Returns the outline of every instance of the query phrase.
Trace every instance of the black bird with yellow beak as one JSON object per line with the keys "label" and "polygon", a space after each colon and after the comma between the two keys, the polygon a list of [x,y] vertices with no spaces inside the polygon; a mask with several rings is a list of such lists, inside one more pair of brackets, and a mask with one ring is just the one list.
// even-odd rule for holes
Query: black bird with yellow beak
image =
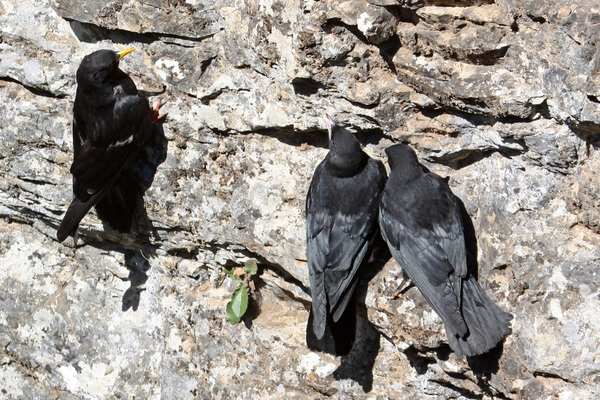
{"label": "black bird with yellow beak", "polygon": [[136,157],[142,147],[151,137],[153,120],[157,119],[158,111],[150,108],[148,100],[138,95],[138,91],[132,79],[119,68],[119,60],[135,49],[129,49],[118,52],[110,50],[99,50],[84,57],[77,71],[76,78],[78,84],[73,111],[73,135],[74,157],[70,170],[73,177],[73,189],[74,197],[57,231],[57,240],[62,241],[70,235],[76,236],[78,226],[81,220],[92,207],[96,206],[99,217],[113,228],[128,233],[133,222],[137,204],[142,194],[135,183],[131,169],[132,160]]}

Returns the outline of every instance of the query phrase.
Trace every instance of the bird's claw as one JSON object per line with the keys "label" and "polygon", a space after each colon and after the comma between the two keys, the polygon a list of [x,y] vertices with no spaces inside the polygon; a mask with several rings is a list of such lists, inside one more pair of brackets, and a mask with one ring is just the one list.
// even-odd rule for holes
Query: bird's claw
{"label": "bird's claw", "polygon": [[160,102],[156,104],[156,105],[154,108],[150,107],[151,111],[151,121],[153,124],[158,121],[162,119],[164,119],[165,115],[160,115],[159,113],[159,109],[163,104]]}
{"label": "bird's claw", "polygon": [[409,278],[403,277],[402,280],[398,286],[393,291],[388,289],[386,292],[389,293],[386,297],[390,300],[394,300],[402,297],[403,292],[408,288],[409,288],[412,283]]}

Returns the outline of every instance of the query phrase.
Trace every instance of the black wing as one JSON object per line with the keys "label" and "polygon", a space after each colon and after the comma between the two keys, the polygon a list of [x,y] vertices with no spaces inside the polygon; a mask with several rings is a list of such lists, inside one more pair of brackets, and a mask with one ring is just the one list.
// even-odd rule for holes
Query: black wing
{"label": "black wing", "polygon": [[380,224],[382,235],[388,244],[392,254],[440,317],[456,334],[465,335],[468,330],[461,313],[462,279],[467,276],[466,254],[460,209],[456,199],[442,179],[435,174],[427,174],[407,185],[399,187],[387,187],[383,194],[380,212]]}
{"label": "black wing", "polygon": [[57,237],[62,241],[77,228],[80,221],[85,215],[104,195],[115,183],[123,169],[127,167],[151,134],[151,115],[148,101],[144,98],[134,95],[127,95],[115,103],[113,107],[88,111],[93,114],[85,118],[76,114],[85,110],[76,110],[73,127],[74,131],[74,160],[71,168],[75,198],[69,207],[58,230]]}
{"label": "black wing", "polygon": [[307,197],[306,211],[307,219],[307,252],[314,316],[314,332],[320,339],[325,331],[328,312],[333,314],[333,320],[337,322],[343,313],[354,291],[357,282],[356,273],[368,250],[371,241],[377,230],[378,203],[385,180],[385,170],[380,162],[370,160],[366,167],[359,175],[348,178],[337,178],[327,172],[325,161],[316,168]]}
{"label": "black wing", "polygon": [[138,96],[125,96],[125,98],[115,104],[114,111],[109,121],[95,121],[92,133],[87,135],[86,140],[75,155],[71,170],[78,190],[82,190],[89,195],[95,194],[105,188],[112,177],[119,174],[122,168],[127,165],[132,155],[137,153],[143,144],[148,138],[151,131],[150,108],[147,100]]}

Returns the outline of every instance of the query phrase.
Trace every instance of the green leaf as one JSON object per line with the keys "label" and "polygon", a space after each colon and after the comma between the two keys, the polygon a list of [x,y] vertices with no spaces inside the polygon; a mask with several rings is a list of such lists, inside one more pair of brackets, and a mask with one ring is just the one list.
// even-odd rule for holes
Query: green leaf
{"label": "green leaf", "polygon": [[253,275],[257,274],[258,270],[257,260],[252,259],[245,261],[244,267],[244,271],[249,275]]}
{"label": "green leaf", "polygon": [[236,315],[243,316],[247,309],[248,305],[248,294],[247,290],[245,286],[241,285],[234,293],[232,299],[232,308]]}
{"label": "green leaf", "polygon": [[227,304],[226,309],[226,311],[228,320],[231,324],[235,324],[239,322],[241,319],[241,317],[236,315],[233,310],[232,307],[232,301],[231,301]]}
{"label": "green leaf", "polygon": [[239,322],[246,311],[248,306],[248,293],[244,285],[240,285],[233,294],[232,299],[227,305],[226,310],[228,319],[230,323],[234,324]]}

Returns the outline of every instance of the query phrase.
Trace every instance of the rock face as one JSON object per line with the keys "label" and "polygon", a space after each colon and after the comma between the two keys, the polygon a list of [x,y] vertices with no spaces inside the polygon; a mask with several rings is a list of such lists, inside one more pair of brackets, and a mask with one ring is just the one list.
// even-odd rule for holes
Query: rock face
{"label": "rock face", "polygon": [[[6,0],[0,4],[0,269],[0,397],[12,399],[197,398],[231,399],[410,398],[588,399],[600,392],[600,179],[595,172],[600,168],[600,9],[592,0],[402,1],[398,0],[188,1],[153,0],[135,1]],[[384,160],[384,149],[394,142],[411,143],[428,169],[448,178],[452,190],[462,200],[472,223],[468,250],[482,286],[501,307],[514,315],[513,332],[500,348],[487,355],[465,361],[449,351],[441,322],[414,287],[392,299],[401,270],[382,250],[374,260],[371,280],[363,282],[364,318],[354,352],[340,360],[309,352],[303,341],[309,303],[304,237],[304,200],[314,168],[327,152],[323,111],[354,131],[370,154]],[[157,233],[150,244],[110,231],[90,212],[81,225],[79,247],[55,242],[55,230],[70,200],[71,111],[75,90],[74,72],[83,56],[100,48],[122,49],[137,48],[120,65],[168,116],[145,155],[159,165],[145,196],[147,212]],[[250,312],[243,324],[229,325],[224,310],[235,286],[224,270],[256,257],[262,271],[255,281]]]}

